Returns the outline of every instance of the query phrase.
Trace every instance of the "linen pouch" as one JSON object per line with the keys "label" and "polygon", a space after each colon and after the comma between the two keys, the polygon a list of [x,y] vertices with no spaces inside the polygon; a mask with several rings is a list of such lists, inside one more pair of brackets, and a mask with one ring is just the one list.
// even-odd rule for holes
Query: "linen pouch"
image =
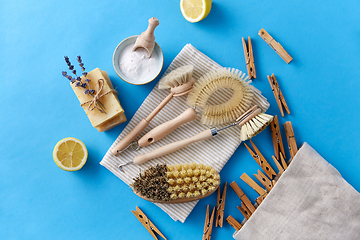
{"label": "linen pouch", "polygon": [[360,239],[360,195],[350,184],[345,181],[337,170],[323,158],[308,144],[304,143],[295,156],[287,169],[282,175],[274,187],[249,219],[240,230],[234,233],[233,237],[238,240],[268,240],[275,239],[279,240],[314,239],[336,239],[343,240]]}

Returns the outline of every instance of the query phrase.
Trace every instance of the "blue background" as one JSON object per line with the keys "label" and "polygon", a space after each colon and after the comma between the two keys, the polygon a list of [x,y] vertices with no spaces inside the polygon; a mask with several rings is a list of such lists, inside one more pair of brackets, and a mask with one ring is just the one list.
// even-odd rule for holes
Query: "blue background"
{"label": "blue background", "polygon": [[[164,53],[164,71],[186,43],[190,43],[221,65],[246,70],[241,38],[251,36],[252,40],[257,77],[253,83],[271,103],[268,113],[279,116],[280,125],[290,120],[293,125],[298,146],[306,141],[331,163],[356,190],[360,190],[358,153],[360,141],[359,137],[360,37],[360,2],[355,0],[317,1],[228,1],[214,0],[211,11],[207,18],[195,24],[187,22],[180,13],[179,0],[168,1],[112,0],[63,1],[3,0],[0,4],[0,70],[1,74],[0,159],[0,239],[153,239],[130,211],[138,205],[168,239],[200,239],[202,235],[206,205],[214,206],[216,202],[215,194],[199,202],[184,224],[172,220],[156,206],[135,196],[123,182],[98,163],[127,123],[100,134],[91,125],[66,79],[60,75],[67,68],[63,56],[67,54],[74,63],[77,55],[81,55],[87,69],[100,68],[107,71],[119,93],[118,97],[126,113],[127,119],[131,118],[158,80],[143,86],[130,85],[119,78],[112,67],[112,54],[119,42],[129,36],[139,34],[146,29],[148,18],[155,16],[161,21],[155,32],[156,39]],[[52,152],[56,143],[64,137],[76,137],[85,143],[89,152],[88,162],[79,172],[67,172],[59,169],[53,161]],[[259,167],[242,144],[221,172],[222,183],[236,181],[253,201],[258,195],[238,177],[244,172],[251,176]],[[291,112],[282,119],[266,76],[275,73]],[[295,59],[287,65],[257,34],[264,27],[288,52]],[[269,161],[273,152],[270,131],[268,127],[263,133],[253,139],[255,143]],[[244,218],[236,207],[241,202],[230,187],[227,193],[225,216],[231,215],[240,221]],[[233,228],[225,222],[223,228],[213,228],[212,239],[232,239]],[[286,142],[282,126],[283,138]]]}

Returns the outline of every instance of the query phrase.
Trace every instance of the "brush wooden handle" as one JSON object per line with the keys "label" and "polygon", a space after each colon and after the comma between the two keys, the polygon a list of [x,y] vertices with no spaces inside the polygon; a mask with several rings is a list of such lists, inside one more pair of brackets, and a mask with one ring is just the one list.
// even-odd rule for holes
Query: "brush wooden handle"
{"label": "brush wooden handle", "polygon": [[170,93],[156,108],[152,111],[146,119],[141,120],[141,122],[126,136],[110,151],[116,156],[119,155],[121,151],[125,149],[130,143],[134,141],[137,136],[148,126],[150,122],[156,115],[172,98],[174,94],[175,93]]}
{"label": "brush wooden handle", "polygon": [[136,127],[133,128],[131,132],[122,139],[111,151],[115,156],[119,155],[121,151],[125,149],[130,143],[134,141],[134,140],[149,124],[149,123],[145,118],[138,123]]}
{"label": "brush wooden handle", "polygon": [[169,144],[161,147],[152,151],[148,153],[139,155],[134,158],[133,161],[134,164],[141,164],[149,160],[160,157],[178,150],[186,146],[199,141],[206,140],[212,138],[212,133],[211,129],[208,129],[190,138],[175,142]]}
{"label": "brush wooden handle", "polygon": [[149,132],[141,138],[138,142],[138,143],[140,147],[144,147],[149,145],[163,138],[168,135],[177,128],[182,125],[190,121],[196,120],[197,116],[196,112],[193,108],[189,108],[180,115],[177,117],[156,127]]}

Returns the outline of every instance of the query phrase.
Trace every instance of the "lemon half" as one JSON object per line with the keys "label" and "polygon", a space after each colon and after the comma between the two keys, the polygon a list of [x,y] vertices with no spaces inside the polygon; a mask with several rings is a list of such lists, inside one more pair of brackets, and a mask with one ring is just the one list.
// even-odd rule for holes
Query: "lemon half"
{"label": "lemon half", "polygon": [[76,171],[82,168],[87,161],[88,153],[84,143],[76,138],[69,137],[59,141],[54,148],[53,155],[54,160],[57,165],[62,169],[66,171]]}
{"label": "lemon half", "polygon": [[182,14],[187,21],[192,22],[198,22],[204,19],[209,13],[211,9],[212,1],[213,0],[181,0],[180,3],[180,7]]}

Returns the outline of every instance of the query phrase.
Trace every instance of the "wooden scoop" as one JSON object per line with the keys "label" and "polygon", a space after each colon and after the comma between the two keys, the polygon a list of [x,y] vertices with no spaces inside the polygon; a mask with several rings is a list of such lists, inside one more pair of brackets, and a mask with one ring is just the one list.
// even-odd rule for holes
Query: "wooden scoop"
{"label": "wooden scoop", "polygon": [[159,25],[159,21],[157,18],[153,17],[149,19],[149,24],[147,30],[142,33],[141,34],[137,39],[135,43],[135,45],[132,51],[134,52],[137,48],[143,48],[147,50],[148,56],[150,58],[154,47],[155,45],[155,39],[154,32],[155,28]]}

